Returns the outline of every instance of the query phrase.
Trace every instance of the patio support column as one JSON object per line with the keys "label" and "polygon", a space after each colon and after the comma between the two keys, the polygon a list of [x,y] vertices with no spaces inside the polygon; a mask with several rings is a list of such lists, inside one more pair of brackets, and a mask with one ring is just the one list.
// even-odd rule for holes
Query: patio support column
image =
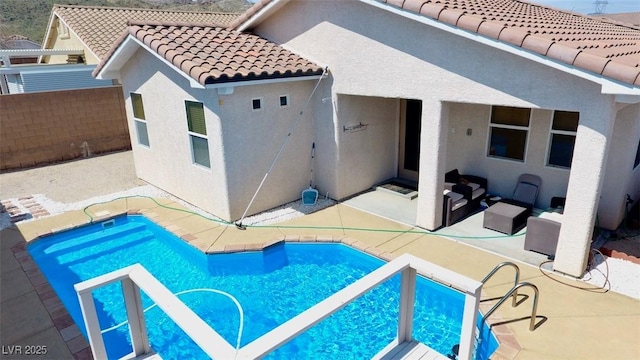
{"label": "patio support column", "polygon": [[613,98],[609,97],[606,101],[595,104],[591,104],[580,112],[580,116],[570,174],[564,211],[554,263],[554,270],[576,277],[581,277],[585,271],[594,227],[596,221],[600,195],[605,173],[607,159],[616,111]]}
{"label": "patio support column", "polygon": [[429,230],[434,230],[442,226],[442,217],[444,173],[446,161],[448,118],[449,104],[432,99],[422,100],[422,109],[420,143],[419,186],[419,194],[417,208],[416,225]]}

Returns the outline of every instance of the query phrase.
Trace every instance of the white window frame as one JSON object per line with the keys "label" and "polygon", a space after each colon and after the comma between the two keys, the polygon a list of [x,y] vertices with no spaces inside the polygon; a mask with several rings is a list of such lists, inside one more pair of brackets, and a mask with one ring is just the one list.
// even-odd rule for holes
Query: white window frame
{"label": "white window frame", "polygon": [[[145,148],[150,148],[150,142],[151,142],[149,138],[148,123],[146,119],[146,113],[144,113],[144,102],[141,93],[130,92],[132,111],[135,128],[137,143],[137,145],[141,146]],[[137,95],[140,96],[141,103],[144,116],[144,118],[140,118],[136,116],[135,106],[134,104],[133,95]],[[140,135],[138,127],[136,122],[141,123],[145,125],[146,135],[147,140],[149,144],[145,144],[140,141]]]}
{"label": "white window frame", "polygon": [[576,131],[557,130],[553,129],[554,119],[556,110],[554,110],[551,115],[549,127],[549,134],[546,153],[545,163],[545,167],[554,169],[569,170],[572,168],[570,166],[568,167],[558,165],[554,165],[549,163],[551,155],[551,151],[553,139],[553,134],[572,136],[575,138],[577,137],[577,128]]}
{"label": "white window frame", "polygon": [[[516,108],[520,108],[520,107],[501,105],[491,105],[488,122],[488,127],[485,157],[495,160],[512,162],[521,163],[526,163],[528,154],[528,144],[530,136],[531,125],[532,115],[532,109],[529,109],[529,120],[527,126],[509,125],[504,124],[492,123],[492,117],[495,106],[509,107]],[[492,131],[493,128],[498,128],[516,130],[525,131],[524,149],[523,160],[501,156],[491,155],[490,154]]]}
{"label": "white window frame", "polygon": [[[258,97],[256,98],[252,98],[251,101],[251,110],[255,112],[262,111],[264,107],[264,101],[263,97]],[[254,109],[254,101],[255,101],[258,100],[260,105],[260,107],[256,109],[255,107]]]}
{"label": "white window frame", "polygon": [[185,113],[185,118],[187,125],[187,131],[189,144],[191,155],[191,160],[193,165],[199,168],[204,169],[211,170],[211,161],[210,150],[209,153],[209,166],[204,165],[197,162],[195,156],[195,151],[192,140],[192,137],[195,137],[203,139],[207,141],[207,149],[209,149],[208,135],[205,135],[189,130],[189,121],[188,114],[186,111],[186,103],[189,102],[202,104],[203,110],[203,115],[205,119],[205,132],[206,130],[206,113],[204,113],[204,102],[193,99],[185,99],[183,102]]}
{"label": "white window frame", "polygon": [[[278,99],[278,101],[280,108],[285,108],[289,107],[290,103],[290,97],[287,93],[286,95],[280,95]],[[282,105],[282,98],[285,98],[286,102],[286,104],[284,105]]]}

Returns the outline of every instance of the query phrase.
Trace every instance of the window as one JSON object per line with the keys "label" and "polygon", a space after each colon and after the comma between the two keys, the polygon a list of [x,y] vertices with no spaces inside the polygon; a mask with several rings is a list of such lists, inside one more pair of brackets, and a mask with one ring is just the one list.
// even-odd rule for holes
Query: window
{"label": "window", "polygon": [[550,141],[547,165],[550,166],[564,168],[570,168],[574,150],[576,135],[579,119],[579,113],[575,112],[561,111],[555,111],[554,114],[550,134]]}
{"label": "window", "polygon": [[192,154],[192,159],[194,163],[205,167],[210,168],[210,163],[208,143],[205,118],[203,104],[199,102],[185,101],[186,110]]}
{"label": "window", "polygon": [[493,106],[491,116],[489,136],[489,143],[488,156],[520,161],[524,161],[531,109],[499,106]]}
{"label": "window", "polygon": [[289,96],[287,95],[283,95],[279,97],[279,101],[280,107],[288,107],[289,105]]}
{"label": "window", "polygon": [[257,111],[262,109],[263,105],[263,99],[261,98],[256,98],[252,99],[252,110]]}
{"label": "window", "polygon": [[145,116],[143,102],[141,94],[134,93],[130,93],[131,100],[133,109],[134,121],[138,142],[138,144],[150,147],[150,144],[148,134],[146,117]]}

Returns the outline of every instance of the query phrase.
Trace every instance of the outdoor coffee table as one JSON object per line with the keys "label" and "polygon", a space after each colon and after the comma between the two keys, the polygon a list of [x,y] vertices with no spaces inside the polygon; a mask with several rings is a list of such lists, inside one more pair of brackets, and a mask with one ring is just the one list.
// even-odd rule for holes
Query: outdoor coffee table
{"label": "outdoor coffee table", "polygon": [[529,213],[527,208],[522,207],[502,202],[498,202],[484,211],[483,227],[500,232],[511,235],[525,227]]}

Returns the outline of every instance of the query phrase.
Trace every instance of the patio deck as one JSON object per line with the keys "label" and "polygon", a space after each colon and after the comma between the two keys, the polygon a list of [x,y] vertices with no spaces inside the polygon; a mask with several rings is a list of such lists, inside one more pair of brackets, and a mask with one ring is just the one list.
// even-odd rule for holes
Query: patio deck
{"label": "patio deck", "polygon": [[[477,280],[481,279],[499,263],[513,259],[435,235],[414,232],[416,228],[341,204],[271,227],[249,227],[245,231],[208,221],[199,216],[167,209],[146,198],[128,198],[89,208],[88,212],[93,215],[111,216],[128,211],[140,212],[204,251],[235,251],[242,248],[249,249],[280,239],[291,241],[341,241],[384,258],[409,253]],[[505,303],[489,320],[501,344],[493,359],[537,359],[640,358],[640,301],[614,292],[605,292],[590,285],[554,274],[544,274],[536,267],[520,262],[521,280],[535,284],[540,289],[537,328],[529,332],[529,317],[531,309],[531,297],[514,309]],[[30,345],[47,345],[47,359],[87,358],[88,345],[25,250],[26,244],[41,234],[89,222],[88,217],[80,210],[22,223],[0,232],[0,250],[2,270],[0,343],[3,353],[2,358],[27,358],[23,355],[10,356],[6,352]],[[494,299],[481,303],[483,313],[512,287],[513,273],[506,271],[497,273],[484,287],[483,299]],[[167,199],[158,199],[160,204],[178,207],[182,206]],[[358,228],[385,229],[385,231],[365,231]],[[521,294],[531,295],[528,290],[522,289]],[[312,228],[319,226],[330,226],[325,229]]]}

